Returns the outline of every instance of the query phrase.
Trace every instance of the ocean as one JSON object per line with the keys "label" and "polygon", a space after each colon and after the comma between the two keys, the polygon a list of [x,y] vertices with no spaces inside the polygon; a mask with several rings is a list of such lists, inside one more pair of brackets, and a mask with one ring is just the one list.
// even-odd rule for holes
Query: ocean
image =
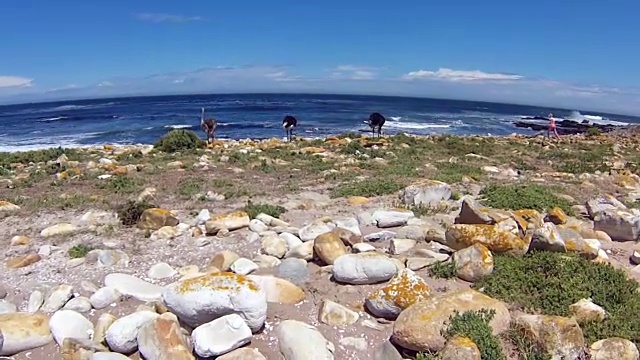
{"label": "ocean", "polygon": [[372,111],[380,112],[388,119],[383,129],[384,134],[404,133],[423,135],[430,134],[485,135],[534,134],[534,131],[515,127],[512,122],[527,116],[545,116],[551,112],[560,120],[564,118],[616,124],[640,123],[640,118],[600,113],[582,113],[574,109],[562,109],[467,101],[397,97],[340,95],[277,94],[236,94],[232,95],[203,95],[138,97],[69,101],[0,106],[0,151],[21,151],[53,147],[77,147],[106,144],[151,144],[172,129],[184,128],[193,130],[204,138],[199,125],[200,109],[205,106],[208,116],[218,119],[217,137],[231,139],[285,137],[281,124],[284,116],[289,114],[297,117],[299,124],[295,134],[304,137],[318,137],[368,129],[364,122]]}

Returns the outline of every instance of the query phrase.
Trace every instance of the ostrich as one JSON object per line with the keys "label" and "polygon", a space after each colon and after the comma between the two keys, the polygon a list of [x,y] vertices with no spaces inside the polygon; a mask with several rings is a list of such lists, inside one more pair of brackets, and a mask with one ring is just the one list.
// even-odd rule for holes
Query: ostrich
{"label": "ostrich", "polygon": [[211,143],[216,140],[215,139],[215,133],[217,126],[217,122],[214,118],[210,118],[205,120],[204,116],[205,112],[205,108],[202,108],[201,113],[201,120],[200,124],[202,129],[205,133],[207,137],[207,143]]}
{"label": "ostrich", "polygon": [[288,141],[291,142],[292,140],[293,134],[293,130],[297,125],[297,119],[293,116],[288,115],[284,117],[282,124],[286,132]]}
{"label": "ostrich", "polygon": [[386,120],[383,115],[377,112],[373,112],[369,117],[368,121],[364,121],[371,127],[373,136],[375,136],[376,128],[377,128],[379,138],[381,135],[381,130]]}

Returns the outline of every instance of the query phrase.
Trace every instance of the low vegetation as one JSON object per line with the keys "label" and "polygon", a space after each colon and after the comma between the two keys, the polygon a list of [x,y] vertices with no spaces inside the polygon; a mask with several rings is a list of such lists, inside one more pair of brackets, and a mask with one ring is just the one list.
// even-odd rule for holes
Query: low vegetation
{"label": "low vegetation", "polygon": [[84,244],[79,244],[72,247],[68,250],[68,253],[69,257],[74,258],[81,258],[86,256],[93,249],[91,246]]}
{"label": "low vegetation", "polygon": [[266,204],[259,203],[255,204],[250,201],[249,200],[242,210],[246,212],[252,220],[257,217],[256,216],[262,213],[269,215],[275,218],[279,218],[287,210],[283,207],[278,205]]}
{"label": "low vegetation", "polygon": [[117,212],[118,217],[121,223],[126,226],[133,226],[137,224],[141,216],[144,211],[150,208],[156,208],[157,206],[153,204],[146,202],[140,202],[131,200],[122,205],[118,207]]}
{"label": "low vegetation", "polygon": [[505,185],[499,184],[492,184],[486,187],[481,191],[480,195],[484,197],[483,205],[494,208],[515,210],[524,209],[534,209],[540,211],[544,211],[556,207],[561,208],[565,213],[569,214],[573,213],[570,202],[565,199],[558,197],[553,189],[549,187],[536,184],[521,184],[509,184]]}
{"label": "low vegetation", "polygon": [[456,277],[456,264],[452,260],[448,262],[438,262],[428,267],[429,275],[434,278],[439,278],[448,279]]}
{"label": "low vegetation", "polygon": [[449,323],[444,334],[445,338],[449,339],[457,335],[471,339],[477,345],[481,355],[481,359],[506,360],[506,357],[503,351],[500,339],[492,334],[492,329],[489,323],[493,318],[495,314],[495,310],[488,310],[484,309],[479,311],[469,311],[461,314],[457,313],[449,319]]}
{"label": "low vegetation", "polygon": [[640,313],[640,295],[637,282],[627,277],[623,271],[615,268],[609,264],[595,263],[574,255],[549,252],[532,252],[523,257],[499,256],[494,257],[495,264],[493,273],[473,286],[483,289],[487,295],[503,300],[530,312],[561,316],[569,316],[569,306],[582,299],[591,298],[593,302],[603,307],[609,315],[603,322],[588,323],[582,326],[586,341],[589,344],[597,340],[614,337],[629,339],[640,346],[640,323],[628,320],[629,314]]}
{"label": "low vegetation", "polygon": [[332,197],[364,196],[365,197],[381,196],[391,194],[403,189],[407,184],[388,178],[375,178],[373,179],[367,179],[360,181],[341,184],[332,190]]}
{"label": "low vegetation", "polygon": [[182,129],[176,129],[171,131],[164,136],[157,142],[154,145],[154,149],[167,153],[170,153],[182,151],[192,151],[203,147],[205,143],[196,133],[190,130]]}

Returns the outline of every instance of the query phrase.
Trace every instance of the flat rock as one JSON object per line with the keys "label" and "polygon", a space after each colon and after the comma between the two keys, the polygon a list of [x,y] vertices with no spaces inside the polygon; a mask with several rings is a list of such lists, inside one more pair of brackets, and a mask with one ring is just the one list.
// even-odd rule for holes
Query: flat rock
{"label": "flat rock", "polygon": [[221,317],[205,324],[199,326],[193,330],[192,335],[195,352],[202,357],[209,357],[218,356],[224,354],[241,347],[251,341],[252,336],[252,332],[243,319],[243,318],[236,314],[229,314]]}
{"label": "flat rock", "polygon": [[105,308],[111,304],[116,302],[120,300],[121,294],[117,289],[113,287],[106,286],[97,290],[89,299],[91,304],[93,308],[97,309],[101,309]]}
{"label": "flat rock", "polygon": [[221,214],[212,217],[205,223],[206,233],[209,235],[216,235],[219,231],[224,229],[230,231],[231,231],[247,227],[250,225],[250,219],[247,213],[243,211],[235,211]]}
{"label": "flat rock", "polygon": [[300,239],[304,242],[315,240],[316,237],[324,233],[330,232],[335,226],[332,222],[327,222],[316,220],[311,223],[305,226],[300,229],[299,234]]}
{"label": "flat rock", "polygon": [[110,349],[125,354],[130,354],[137,350],[138,346],[137,338],[140,330],[145,324],[156,319],[159,315],[154,312],[143,310],[127,315],[118,319],[107,329],[105,339]]}
{"label": "flat rock", "polygon": [[274,276],[260,275],[249,275],[248,278],[255,282],[266,294],[268,302],[286,304],[297,304],[305,299],[305,293],[303,289],[288,281]]}
{"label": "flat rock", "polygon": [[11,356],[24,351],[30,350],[44,346],[51,342],[53,339],[49,326],[50,317],[44,314],[14,313],[0,314],[0,338],[3,340],[0,349],[0,355],[5,356]]}
{"label": "flat rock", "polygon": [[141,301],[156,301],[161,299],[161,295],[164,288],[158,285],[152,284],[134,276],[122,273],[111,273],[106,276],[104,280],[105,286],[114,288],[119,292],[124,295],[130,296]]}
{"label": "flat rock", "polygon": [[614,241],[637,241],[640,236],[640,216],[630,211],[624,210],[604,210],[597,213],[594,218],[594,230],[604,232]]}
{"label": "flat rock", "polygon": [[60,309],[70,300],[73,295],[73,287],[70,285],[59,285],[53,288],[44,303],[41,310],[47,313],[52,313]]}
{"label": "flat rock", "polygon": [[342,256],[335,260],[333,267],[333,276],[336,281],[344,283],[356,285],[365,284],[373,284],[388,280],[395,276],[398,270],[395,262],[387,256],[375,253],[362,253],[360,254],[347,254]]}
{"label": "flat rock", "polygon": [[140,354],[147,360],[196,360],[192,353],[192,349],[188,338],[182,331],[176,316],[170,313],[165,313],[152,320],[147,322],[142,326],[138,332],[136,340]]}
{"label": "flat rock", "polygon": [[402,226],[406,225],[408,220],[414,217],[414,213],[411,211],[389,210],[376,210],[372,215],[376,223],[379,228],[386,228]]}
{"label": "flat rock", "polygon": [[40,235],[43,237],[49,237],[67,235],[72,234],[78,231],[78,229],[75,225],[68,223],[61,223],[46,228],[41,231]]}
{"label": "flat rock", "polygon": [[148,270],[147,276],[151,279],[163,279],[172,277],[176,275],[177,271],[171,267],[169,264],[162,262],[155,264]]}
{"label": "flat rock", "polygon": [[319,311],[319,320],[323,323],[330,325],[343,327],[354,324],[358,321],[359,317],[358,313],[344,306],[330,300],[324,299],[321,304]]}
{"label": "flat rock", "polygon": [[335,349],[334,345],[330,342],[314,327],[308,324],[294,320],[283,320],[276,328],[276,336],[278,340],[278,345],[284,360],[334,360],[333,352]]}
{"label": "flat rock", "polygon": [[72,310],[59,310],[52,315],[49,323],[49,327],[54,339],[61,347],[65,338],[85,339],[90,340],[94,331],[94,327],[91,321],[81,314]]}

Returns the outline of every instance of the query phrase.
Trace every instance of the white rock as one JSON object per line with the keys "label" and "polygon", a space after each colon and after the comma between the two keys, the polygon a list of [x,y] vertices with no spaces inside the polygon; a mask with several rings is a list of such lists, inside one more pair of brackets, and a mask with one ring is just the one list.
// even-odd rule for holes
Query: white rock
{"label": "white rock", "polygon": [[353,245],[353,248],[354,252],[358,253],[371,252],[376,250],[376,249],[373,245],[366,243],[357,243]]}
{"label": "white rock", "polygon": [[357,219],[355,218],[346,218],[342,219],[336,219],[334,220],[334,224],[338,227],[348,230],[352,232],[358,236],[362,236],[362,233]]}
{"label": "white rock", "polygon": [[244,258],[240,258],[233,262],[230,268],[234,273],[241,275],[247,275],[255,270],[259,269],[259,266],[251,260]]}
{"label": "white rock", "polygon": [[256,219],[267,225],[271,225],[271,222],[275,219],[273,216],[263,213],[261,213],[256,216]]}
{"label": "white rock", "polygon": [[347,338],[342,338],[339,342],[341,346],[354,348],[357,350],[362,351],[366,351],[368,348],[368,342],[363,338],[351,337],[345,337]]}
{"label": "white rock", "polygon": [[249,229],[252,231],[257,233],[261,233],[268,230],[269,228],[266,224],[261,221],[257,219],[250,220]]}
{"label": "white rock", "polygon": [[54,288],[53,288],[49,296],[44,303],[41,310],[47,313],[52,313],[62,308],[66,303],[73,295],[73,287],[70,285],[60,285]]}
{"label": "white rock", "polygon": [[304,243],[295,235],[288,232],[283,232],[279,234],[280,237],[285,240],[288,249],[292,249]]}
{"label": "white rock", "polygon": [[38,311],[42,306],[44,302],[44,296],[42,292],[38,290],[34,290],[30,295],[28,302],[27,308],[27,312],[32,313],[34,313]]}
{"label": "white rock", "polygon": [[42,245],[39,249],[37,254],[44,258],[49,257],[51,254],[52,250],[52,246],[48,245]]}
{"label": "white rock", "polygon": [[77,232],[78,228],[75,225],[67,223],[61,223],[46,228],[41,231],[40,235],[43,237],[49,237],[65,235],[71,234]]}
{"label": "white rock", "polygon": [[157,313],[145,310],[143,310],[125,316],[116,320],[107,330],[105,339],[111,350],[122,353],[127,354],[134,352],[137,348],[137,338],[140,328],[148,322],[153,320],[159,316]]}
{"label": "white rock", "polygon": [[327,223],[319,221],[315,221],[310,224],[305,226],[300,229],[300,239],[304,242],[315,240],[315,238],[321,234],[331,231],[336,226],[332,223]]}
{"label": "white rock", "polygon": [[209,210],[207,209],[202,209],[196,218],[196,225],[203,225],[209,220],[211,216]]}
{"label": "white rock", "polygon": [[389,252],[394,255],[396,255],[407,252],[413,248],[416,244],[417,243],[415,240],[409,239],[405,239],[393,238],[390,243]]}
{"label": "white rock", "polygon": [[272,235],[274,236],[269,236],[264,238],[261,245],[261,249],[262,253],[276,257],[280,259],[284,257],[288,249],[286,241],[282,238],[277,235]]}
{"label": "white rock", "polygon": [[84,297],[80,296],[82,297],[75,297],[70,300],[64,305],[63,309],[68,310],[76,311],[81,313],[88,312],[92,309],[92,307],[91,303],[88,298]]}
{"label": "white rock", "polygon": [[46,345],[52,341],[52,337],[48,322],[50,318],[44,314],[32,314],[17,312],[16,313],[0,314],[0,327],[2,330],[0,336],[0,355],[5,356],[10,356]]}
{"label": "white rock", "polygon": [[78,312],[71,310],[59,310],[52,315],[49,322],[49,327],[54,339],[61,347],[65,338],[91,339],[94,331],[94,327],[91,321]]}
{"label": "white rock", "polygon": [[281,260],[273,256],[261,254],[259,254],[252,260],[261,268],[273,268],[278,266],[281,262]]}
{"label": "white rock", "polygon": [[192,335],[195,353],[204,358],[222,355],[240,347],[250,342],[252,337],[251,330],[240,316],[236,314],[230,314],[219,318],[208,323],[199,326],[193,330]]}
{"label": "white rock", "polygon": [[383,210],[377,210],[372,215],[376,223],[379,228],[385,228],[402,226],[406,225],[408,220],[413,217],[414,217],[414,213],[411,211],[405,211]]}
{"label": "white rock", "polygon": [[311,261],[314,256],[314,241],[308,241],[289,250],[285,256],[285,258],[295,258],[302,259],[307,261]]}
{"label": "white rock", "polygon": [[13,313],[17,312],[17,309],[16,305],[4,299],[0,299],[0,314],[9,313]]}
{"label": "white rock", "polygon": [[373,233],[363,236],[363,240],[368,242],[389,241],[395,238],[396,234],[395,232],[387,231],[382,231],[374,233]]}
{"label": "white rock", "polygon": [[276,336],[278,340],[279,349],[285,360],[334,360],[333,350],[335,351],[334,345],[330,342],[314,327],[308,324],[294,320],[284,320],[276,327]]}
{"label": "white rock", "polygon": [[603,231],[615,241],[637,241],[640,236],[640,217],[632,212],[624,210],[604,210],[597,213],[594,218],[594,231]]}
{"label": "white rock", "polygon": [[147,276],[152,279],[163,279],[171,277],[176,275],[177,271],[168,264],[163,262],[161,262],[152,266],[148,271]]}
{"label": "white rock", "polygon": [[113,273],[107,275],[104,280],[105,286],[114,288],[124,295],[130,296],[141,301],[156,301],[161,299],[162,291],[165,289],[161,286],[150,283],[131,275],[120,273]]}
{"label": "white rock", "polygon": [[397,274],[397,268],[395,262],[388,257],[380,254],[372,253],[364,253],[362,254],[348,254],[340,256],[335,261],[332,269],[335,280],[344,283],[357,285],[364,284],[373,284],[388,280]]}
{"label": "white rock", "polygon": [[90,302],[94,309],[102,309],[107,307],[111,304],[116,302],[120,299],[121,295],[119,291],[115,288],[109,286],[98,289],[90,298]]}
{"label": "white rock", "polygon": [[421,183],[411,185],[405,188],[401,197],[403,204],[415,206],[430,206],[449,199],[452,193],[451,188],[447,183],[432,180],[428,180]]}
{"label": "white rock", "polygon": [[130,358],[124,355],[118,353],[112,352],[97,352],[92,355],[91,360],[130,360]]}
{"label": "white rock", "polygon": [[253,243],[259,240],[260,239],[260,235],[254,232],[248,232],[246,236],[246,242],[249,243]]}
{"label": "white rock", "polygon": [[242,317],[253,332],[260,330],[266,318],[267,308],[267,299],[266,294],[255,282],[242,276],[228,273],[222,274],[214,273],[180,281],[167,286],[162,294],[162,299],[169,310],[175,314],[185,323],[193,327],[198,326],[230,313],[237,313]]}

